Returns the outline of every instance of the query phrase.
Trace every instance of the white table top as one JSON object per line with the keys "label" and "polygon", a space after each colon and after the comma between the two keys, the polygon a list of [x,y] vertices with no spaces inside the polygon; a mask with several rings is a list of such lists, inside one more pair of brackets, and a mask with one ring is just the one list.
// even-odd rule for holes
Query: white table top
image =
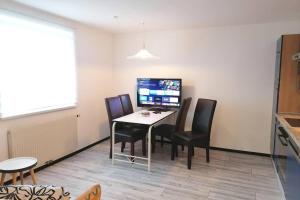
{"label": "white table top", "polygon": [[152,125],[163,119],[176,112],[177,111],[169,111],[163,112],[156,114],[152,111],[148,111],[151,115],[147,116],[142,115],[142,112],[148,112],[146,111],[148,110],[141,110],[125,116],[118,118],[114,119],[113,122],[121,122],[132,123],[148,125]]}
{"label": "white table top", "polygon": [[32,157],[18,157],[10,159],[0,162],[0,171],[16,171],[29,168],[35,166],[37,163],[37,159]]}

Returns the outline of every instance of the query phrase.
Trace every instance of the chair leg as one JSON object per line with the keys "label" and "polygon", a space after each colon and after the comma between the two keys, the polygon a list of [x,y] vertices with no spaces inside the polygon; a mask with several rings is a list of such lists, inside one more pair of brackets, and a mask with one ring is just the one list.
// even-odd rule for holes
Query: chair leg
{"label": "chair leg", "polygon": [[206,160],[208,164],[210,162],[209,153],[209,147],[206,147]]}
{"label": "chair leg", "polygon": [[164,143],[164,138],[165,137],[161,136],[161,147],[163,147]]}
{"label": "chair leg", "polygon": [[181,145],[182,151],[184,151],[184,145]]}
{"label": "chair leg", "polygon": [[[131,155],[134,156],[134,142],[131,142]],[[131,158],[132,161],[135,161],[133,160],[135,159]]]}
{"label": "chair leg", "polygon": [[153,154],[155,152],[156,140],[156,136],[154,133],[151,137],[152,142],[151,140],[152,144],[152,147],[151,150]]}
{"label": "chair leg", "polygon": [[193,157],[195,153],[194,152],[194,147],[192,147],[192,155]]}
{"label": "chair leg", "polygon": [[16,185],[17,179],[16,175],[17,177],[17,174],[16,173],[12,173],[12,184],[15,185]]}
{"label": "chair leg", "polygon": [[188,156],[187,165],[188,169],[191,169],[192,156],[192,152],[193,146],[189,145],[191,146],[188,146]]}
{"label": "chair leg", "polygon": [[110,139],[110,149],[109,158],[112,159],[112,139]]}
{"label": "chair leg", "polygon": [[121,144],[121,152],[124,152],[124,149],[126,144],[127,143],[123,142]]}
{"label": "chair leg", "polygon": [[177,158],[178,156],[178,145],[176,145],[175,148],[175,154]]}
{"label": "chair leg", "polygon": [[37,183],[36,177],[35,174],[34,169],[30,169],[30,172],[33,184],[36,185]]}
{"label": "chair leg", "polygon": [[4,173],[2,172],[0,184],[1,187],[4,183],[6,173]]}
{"label": "chair leg", "polygon": [[24,185],[24,179],[23,172],[21,170],[20,175],[21,185]]}
{"label": "chair leg", "polygon": [[174,142],[172,142],[171,151],[171,160],[174,160],[175,149],[175,145],[176,146]]}
{"label": "chair leg", "polygon": [[146,138],[145,136],[142,140],[142,150],[143,156],[146,156]]}

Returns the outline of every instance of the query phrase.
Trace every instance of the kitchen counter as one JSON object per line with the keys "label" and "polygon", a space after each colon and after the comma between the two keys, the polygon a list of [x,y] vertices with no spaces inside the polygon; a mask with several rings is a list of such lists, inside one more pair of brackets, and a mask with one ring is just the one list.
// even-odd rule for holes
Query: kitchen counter
{"label": "kitchen counter", "polygon": [[294,127],[290,126],[288,122],[284,119],[287,118],[289,118],[300,119],[300,114],[296,114],[282,113],[278,113],[280,114],[276,114],[276,117],[278,121],[279,121],[281,125],[286,131],[297,146],[298,149],[300,149],[300,127]]}

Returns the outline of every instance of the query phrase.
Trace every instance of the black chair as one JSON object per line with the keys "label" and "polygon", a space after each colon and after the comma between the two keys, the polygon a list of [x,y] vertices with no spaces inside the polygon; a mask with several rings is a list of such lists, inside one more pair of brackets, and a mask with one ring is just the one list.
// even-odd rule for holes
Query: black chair
{"label": "black chair", "polygon": [[[131,155],[134,156],[134,143],[139,140],[145,140],[145,137],[147,132],[144,130],[129,126],[128,127],[126,123],[117,123],[115,129],[115,143],[124,142],[129,142],[131,145]],[[122,105],[121,100],[119,96],[115,97],[113,97],[105,98],[106,109],[107,111],[109,121],[110,129],[110,152],[109,157],[112,158],[112,129],[113,119],[115,119],[121,117],[125,115],[124,112]],[[146,153],[146,147],[144,141],[143,143],[143,147],[142,148],[143,154],[145,157]],[[122,147],[121,146],[121,151],[123,151]]]}
{"label": "black chair", "polygon": [[[123,95],[119,95],[119,97],[121,100],[122,105],[125,116],[126,115],[133,113],[133,109],[131,101],[129,94],[121,94]],[[126,144],[125,142],[122,142],[121,148],[121,152],[123,152]],[[144,143],[144,140],[143,141]]]}
{"label": "black chair", "polygon": [[176,149],[176,145],[184,145],[188,146],[188,164],[187,162],[188,169],[191,169],[191,164],[192,156],[194,152],[194,147],[199,147],[206,148],[206,161],[209,162],[209,153],[210,137],[213,118],[217,102],[216,100],[204,99],[198,99],[195,110],[192,126],[192,130],[184,132],[177,132],[173,134],[172,143],[172,147],[171,160],[174,160],[174,156]]}
{"label": "black chair", "polygon": [[119,96],[121,100],[122,105],[124,112],[125,116],[126,115],[133,113],[133,108],[131,100],[129,94],[121,94],[123,95],[119,95]]}
{"label": "black chair", "polygon": [[155,143],[156,143],[155,139],[157,135],[161,136],[161,143],[163,146],[163,142],[164,138],[166,138],[170,140],[172,140],[172,137],[173,133],[180,131],[184,131],[185,124],[187,115],[191,102],[192,98],[190,97],[185,99],[184,99],[177,116],[176,123],[175,125],[167,124],[161,124],[154,128],[152,132],[152,151],[154,154],[155,150]]}
{"label": "black chair", "polygon": [[[123,95],[119,95],[119,96],[121,100],[122,105],[124,112],[125,116],[126,115],[133,113],[133,108],[131,100],[129,94],[121,94]],[[141,129],[146,132],[147,132],[149,127],[145,125],[133,124],[127,124],[126,127],[130,128]],[[142,148],[146,148],[146,136],[142,141],[143,145],[142,144]],[[125,142],[122,142],[121,148],[121,152],[123,152],[126,144]],[[143,149],[143,151],[146,151],[146,149]]]}

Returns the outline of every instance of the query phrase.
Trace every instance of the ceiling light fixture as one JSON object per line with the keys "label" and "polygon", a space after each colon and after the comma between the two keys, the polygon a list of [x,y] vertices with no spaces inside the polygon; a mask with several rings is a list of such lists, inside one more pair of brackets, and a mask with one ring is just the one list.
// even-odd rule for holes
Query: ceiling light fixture
{"label": "ceiling light fixture", "polygon": [[142,48],[135,54],[131,56],[128,56],[127,59],[139,59],[143,60],[154,59],[160,59],[159,57],[152,54],[146,49],[145,39],[145,35],[144,22],[141,22],[143,35],[143,39]]}

